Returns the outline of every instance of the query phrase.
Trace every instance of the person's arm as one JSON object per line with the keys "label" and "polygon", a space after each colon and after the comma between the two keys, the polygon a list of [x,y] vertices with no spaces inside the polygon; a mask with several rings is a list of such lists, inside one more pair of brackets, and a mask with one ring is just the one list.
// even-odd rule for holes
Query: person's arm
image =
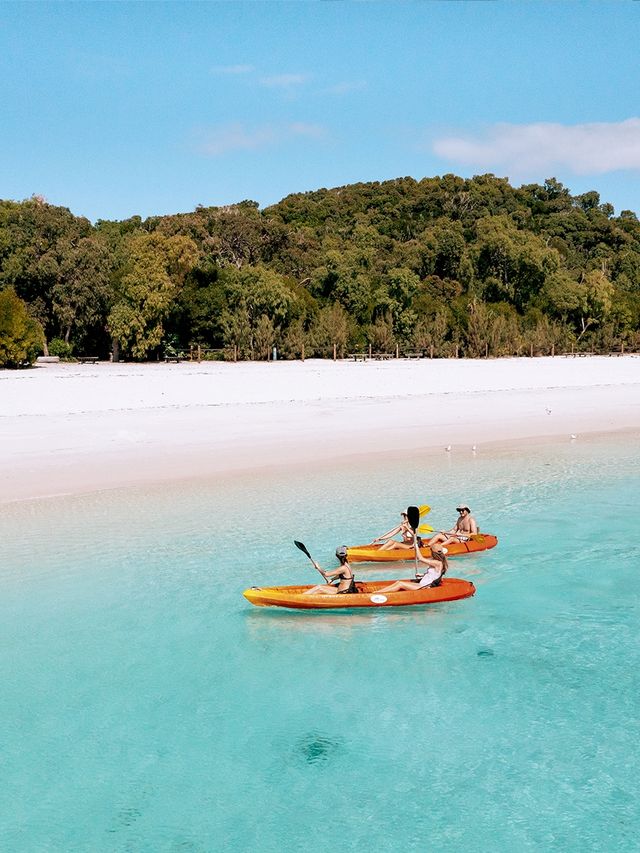
{"label": "person's arm", "polygon": [[396,535],[401,529],[401,525],[394,527],[394,528],[388,532],[374,539],[371,544],[378,543],[389,539]]}
{"label": "person's arm", "polygon": [[324,571],[316,561],[312,561],[314,566],[326,580],[328,575],[328,573]]}
{"label": "person's arm", "polygon": [[476,521],[472,516],[470,519],[471,528],[470,529],[470,534],[473,535],[477,534],[478,530]]}
{"label": "person's arm", "polygon": [[407,524],[401,526],[400,531],[401,529],[402,537],[403,539],[414,540],[416,536],[416,531],[414,531],[412,527],[407,523]]}
{"label": "person's arm", "polygon": [[334,578],[342,575],[343,571],[343,567],[342,566],[330,571],[323,572],[325,578]]}
{"label": "person's arm", "polygon": [[378,538],[381,539],[389,539],[398,534],[402,529],[402,525],[398,525],[392,529]]}

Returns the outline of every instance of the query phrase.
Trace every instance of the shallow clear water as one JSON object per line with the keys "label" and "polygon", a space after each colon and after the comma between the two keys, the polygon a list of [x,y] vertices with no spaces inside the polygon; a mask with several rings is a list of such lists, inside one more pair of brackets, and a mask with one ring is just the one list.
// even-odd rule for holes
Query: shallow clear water
{"label": "shallow clear water", "polygon": [[[237,479],[15,504],[0,508],[0,786],[1,847],[8,850],[121,851],[337,851],[638,850],[640,784],[640,681],[638,565],[640,472],[637,435],[515,447],[474,456],[468,451],[400,463],[383,459]],[[246,586],[316,581],[317,576],[291,542],[298,537],[328,566],[336,544],[363,542],[392,525],[406,504],[430,502],[435,526],[451,523],[459,500],[470,501],[482,528],[501,537],[497,550],[451,561],[450,575],[471,578],[478,588],[473,599],[416,610],[306,614],[253,608],[240,595]],[[394,570],[357,570],[359,578],[408,575]]]}

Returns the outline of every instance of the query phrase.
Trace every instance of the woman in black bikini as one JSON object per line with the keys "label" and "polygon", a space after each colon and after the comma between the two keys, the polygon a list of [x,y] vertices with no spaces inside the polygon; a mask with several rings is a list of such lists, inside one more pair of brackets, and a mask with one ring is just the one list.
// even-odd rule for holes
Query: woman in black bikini
{"label": "woman in black bikini", "polygon": [[340,546],[336,551],[336,556],[340,562],[340,566],[333,570],[326,572],[313,560],[315,568],[327,579],[338,579],[338,584],[328,583],[325,585],[317,585],[305,591],[305,594],[328,595],[357,593],[353,572],[350,565],[347,560],[347,550],[346,546]]}

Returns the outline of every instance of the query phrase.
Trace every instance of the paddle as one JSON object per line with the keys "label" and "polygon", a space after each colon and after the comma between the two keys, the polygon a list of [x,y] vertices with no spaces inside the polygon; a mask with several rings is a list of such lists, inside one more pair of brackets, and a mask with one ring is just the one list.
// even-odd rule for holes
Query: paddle
{"label": "paddle", "polygon": [[295,546],[305,554],[309,559],[316,570],[320,572],[324,579],[327,580],[326,574],[319,568],[306,547],[302,542],[295,540],[294,541]]}
{"label": "paddle", "polygon": [[409,506],[407,509],[407,517],[410,525],[414,533],[415,566],[415,574],[418,575],[418,554],[417,531],[420,520],[420,508],[413,506]]}
{"label": "paddle", "polygon": [[426,505],[421,505],[419,508],[418,506],[420,518],[421,517],[429,513],[431,509],[430,506]]}
{"label": "paddle", "polygon": [[417,530],[418,533],[430,533],[434,531],[434,528],[429,525],[425,524],[424,525],[420,525]]}

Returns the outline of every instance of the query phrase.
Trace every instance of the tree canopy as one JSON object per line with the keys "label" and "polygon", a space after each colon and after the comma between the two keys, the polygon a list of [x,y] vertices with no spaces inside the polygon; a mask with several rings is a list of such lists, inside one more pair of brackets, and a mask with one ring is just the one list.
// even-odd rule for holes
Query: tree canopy
{"label": "tree canopy", "polygon": [[514,188],[506,179],[484,174],[470,179],[447,175],[419,180],[408,177],[294,194],[263,210],[251,200],[224,207],[200,207],[190,213],[115,221],[99,220],[95,225],[37,197],[20,202],[0,200],[0,291],[23,302],[30,318],[41,325],[46,340],[77,355],[116,352],[134,359],[154,358],[170,348],[187,349],[192,345],[228,352],[239,358],[268,358],[274,344],[286,357],[326,356],[371,345],[376,350],[428,350],[436,356],[529,354],[574,346],[595,349],[640,345],[640,223],[634,211],[619,214],[594,191],[575,196],[555,178]]}

